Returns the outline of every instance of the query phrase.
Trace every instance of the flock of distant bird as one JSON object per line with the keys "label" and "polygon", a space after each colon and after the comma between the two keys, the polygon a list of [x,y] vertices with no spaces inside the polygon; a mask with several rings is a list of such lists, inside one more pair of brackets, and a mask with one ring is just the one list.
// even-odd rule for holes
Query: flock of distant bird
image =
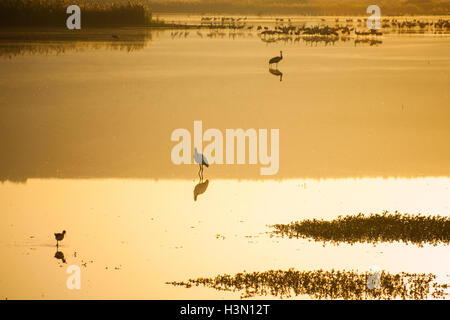
{"label": "flock of distant bird", "polygon": [[223,37],[227,35],[226,30],[228,30],[228,37],[233,38],[243,36],[252,36],[254,28],[262,41],[267,43],[274,42],[295,42],[302,40],[308,43],[334,43],[339,40],[345,42],[354,37],[355,45],[359,43],[368,43],[373,46],[379,44],[383,41],[377,39],[385,33],[396,33],[429,32],[437,33],[450,32],[450,20],[440,19],[432,21],[428,20],[412,19],[399,20],[398,18],[386,18],[381,20],[381,26],[383,31],[375,29],[366,28],[367,18],[337,18],[328,21],[324,18],[318,18],[321,20],[317,24],[313,25],[309,23],[296,24],[292,19],[286,18],[275,18],[275,20],[267,25],[255,25],[247,21],[247,17],[201,17],[200,24],[184,25],[177,24],[175,30],[171,34],[172,38],[186,38],[189,34],[188,29],[197,29],[196,34],[203,39],[204,34],[200,30],[205,29],[209,30],[205,35],[210,38]]}
{"label": "flock of distant bird", "polygon": [[[408,20],[409,19],[401,20],[397,18],[385,18],[381,20],[383,28],[411,29],[418,28],[424,29],[425,28],[431,28],[445,30],[450,30],[450,20],[441,18],[435,21],[432,21],[416,19]],[[246,29],[250,30],[253,29],[254,25],[247,25],[247,17],[202,17],[201,20],[200,26],[211,28],[227,28]],[[345,23],[348,25],[353,25],[355,24],[359,27],[365,26],[368,18],[348,18],[344,19],[340,18],[334,18],[334,24]],[[288,18],[275,18],[275,24],[286,24],[291,25],[293,24],[292,19]],[[319,19],[323,23],[328,22],[324,17]],[[260,24],[256,29],[260,30],[263,28]]]}
{"label": "flock of distant bird", "polygon": [[[251,24],[247,24],[247,17],[202,17],[199,24],[188,25],[186,24],[182,25],[173,23],[172,25],[176,26],[181,29],[197,28],[208,29],[222,29],[245,30],[253,30],[255,27],[257,31],[268,31],[269,27],[267,26]],[[450,20],[441,18],[433,21],[416,19],[408,20],[409,19],[401,20],[397,18],[386,18],[381,20],[381,27],[384,29],[394,29],[398,31],[405,30],[413,31],[415,29],[419,30],[428,29],[436,31],[450,31]],[[335,18],[333,27],[336,29],[366,28],[367,18],[348,18],[344,19],[340,18]],[[281,30],[286,33],[297,28],[291,18],[275,18],[275,23],[276,29]],[[328,21],[324,18],[320,18],[320,24],[324,25],[333,23],[333,21]],[[299,29],[306,28],[305,24]]]}
{"label": "flock of distant bird", "polygon": [[[322,42],[326,45],[330,43],[334,44],[338,40],[345,42],[354,37],[354,45],[367,43],[371,46],[377,45],[383,42],[378,38],[384,34],[380,29],[361,29],[361,27],[366,25],[367,18],[361,19],[348,18],[341,21],[340,18],[335,18],[334,25],[329,25],[325,23],[327,19],[321,18],[321,23],[314,25],[307,25],[305,22],[300,25],[295,25],[291,19],[275,18],[275,24],[263,26],[247,25],[247,18],[207,17],[202,17],[200,25],[194,26],[186,26],[186,29],[193,28],[197,28],[196,34],[203,39],[203,34],[200,29],[212,29],[205,35],[208,37],[223,37],[227,34],[222,29],[229,29],[228,35],[233,38],[237,35],[244,35],[246,31],[250,31],[255,28],[261,40],[268,43],[282,41],[286,42],[291,41],[295,42],[301,39],[310,44]],[[383,31],[392,32],[392,30],[399,32],[432,30],[435,32],[446,32],[450,31],[450,20],[440,19],[436,21],[422,21],[418,19],[400,21],[396,18],[382,20],[382,27]],[[280,50],[280,56],[275,56],[269,60],[269,72],[280,77],[281,82],[283,74],[278,69],[278,64],[283,58],[283,54]],[[176,30],[171,33],[172,38],[179,37],[186,37],[190,34],[188,30]],[[203,165],[208,166],[207,162],[204,164],[200,158],[195,160],[200,164],[199,174],[200,181],[203,182]],[[195,149],[195,157],[204,157],[198,154]]]}

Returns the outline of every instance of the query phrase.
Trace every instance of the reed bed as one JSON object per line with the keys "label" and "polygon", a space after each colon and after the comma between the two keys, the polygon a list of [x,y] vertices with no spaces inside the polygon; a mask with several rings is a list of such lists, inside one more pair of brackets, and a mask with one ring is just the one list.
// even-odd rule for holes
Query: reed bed
{"label": "reed bed", "polygon": [[167,282],[167,284],[189,288],[193,286],[203,286],[222,291],[242,292],[241,298],[247,298],[270,295],[285,298],[301,295],[308,295],[316,299],[350,299],[354,300],[373,299],[381,300],[396,299],[420,300],[425,299],[444,299],[447,295],[448,285],[437,282],[435,274],[418,274],[404,273],[392,274],[381,270],[379,277],[379,288],[369,288],[367,284],[373,274],[367,273],[360,273],[353,271],[341,271],[337,270],[325,271],[321,269],[312,271],[297,271],[293,269],[285,270],[272,270],[264,272],[238,273],[233,276],[225,274],[210,278],[189,279],[185,282]]}
{"label": "reed bed", "polygon": [[0,25],[14,27],[20,26],[65,27],[67,18],[69,16],[66,12],[67,7],[74,4],[79,5],[81,11],[82,27],[106,27],[129,26],[148,26],[161,24],[161,22],[152,20],[152,15],[148,7],[144,3],[131,1],[127,2],[95,2],[83,0],[2,0],[0,3]]}
{"label": "reed bed", "polygon": [[398,212],[391,214],[386,211],[381,214],[371,214],[367,216],[360,213],[354,216],[340,216],[336,219],[331,221],[312,219],[314,220],[305,220],[288,224],[278,224],[270,226],[275,229],[270,235],[292,238],[311,238],[316,241],[338,243],[342,242],[351,244],[359,242],[368,243],[389,242],[400,241],[406,243],[411,243],[421,246],[426,243],[436,246],[438,244],[448,244],[450,240],[450,221],[449,217],[402,214]]}

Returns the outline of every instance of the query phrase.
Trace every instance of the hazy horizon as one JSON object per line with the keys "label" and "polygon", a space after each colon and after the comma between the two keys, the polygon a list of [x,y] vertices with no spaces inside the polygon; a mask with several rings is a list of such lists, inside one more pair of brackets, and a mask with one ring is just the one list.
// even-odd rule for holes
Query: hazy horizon
{"label": "hazy horizon", "polygon": [[[369,5],[376,4],[382,9],[382,15],[425,15],[429,14],[438,15],[446,15],[450,14],[450,0],[430,0],[426,1],[416,0],[380,0],[375,2],[370,0],[342,0],[338,1],[334,0],[299,0],[295,1],[285,0],[250,0],[246,1],[230,0],[141,0],[140,2],[148,5],[152,12],[156,14],[161,13],[215,14],[243,14],[266,15],[280,14],[289,15],[349,15],[362,16],[366,15],[366,9]],[[98,2],[109,2],[109,0],[94,0]],[[125,3],[129,0],[119,0]]]}

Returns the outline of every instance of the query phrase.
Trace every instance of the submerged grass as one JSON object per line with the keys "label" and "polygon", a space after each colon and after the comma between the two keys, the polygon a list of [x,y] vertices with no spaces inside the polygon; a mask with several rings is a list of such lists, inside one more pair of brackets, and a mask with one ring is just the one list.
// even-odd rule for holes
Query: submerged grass
{"label": "submerged grass", "polygon": [[386,211],[381,214],[373,214],[365,216],[361,213],[355,216],[340,216],[336,219],[331,221],[319,220],[316,219],[293,222],[289,224],[278,224],[270,226],[276,229],[270,234],[284,237],[295,238],[311,238],[317,241],[329,241],[335,243],[343,242],[348,243],[364,242],[369,243],[401,241],[405,243],[412,243],[420,246],[426,243],[434,245],[441,243],[448,244],[450,240],[450,219],[447,217],[401,214],[396,211],[393,215]]}
{"label": "submerged grass", "polygon": [[117,26],[149,26],[163,24],[159,21],[153,21],[149,8],[145,4],[136,1],[120,2],[109,1],[107,2],[95,2],[84,0],[2,0],[0,3],[0,26],[33,26],[54,27],[58,26],[65,27],[68,16],[66,12],[67,7],[71,5],[79,5],[81,11],[82,27]]}
{"label": "submerged grass", "polygon": [[416,274],[404,273],[392,274],[381,270],[379,277],[379,288],[369,289],[367,284],[373,274],[367,273],[360,273],[353,271],[342,271],[336,270],[326,271],[322,270],[308,271],[297,271],[293,269],[285,270],[270,270],[265,272],[239,273],[233,276],[229,275],[219,275],[213,278],[205,278],[191,279],[185,282],[166,282],[170,285],[189,287],[201,285],[223,291],[238,291],[242,292],[241,298],[247,298],[270,295],[285,298],[301,295],[308,295],[316,299],[395,299],[441,299],[446,297],[448,285],[437,282],[434,274]]}

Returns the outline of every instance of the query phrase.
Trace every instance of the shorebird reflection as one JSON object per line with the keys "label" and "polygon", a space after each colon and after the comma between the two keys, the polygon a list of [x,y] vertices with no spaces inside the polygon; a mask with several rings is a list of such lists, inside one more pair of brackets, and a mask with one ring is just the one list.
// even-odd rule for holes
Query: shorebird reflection
{"label": "shorebird reflection", "polygon": [[281,81],[282,81],[283,73],[277,69],[275,69],[269,68],[269,72],[274,75],[277,76],[279,76],[280,80]]}
{"label": "shorebird reflection", "polygon": [[198,196],[198,195],[203,194],[206,190],[208,186],[209,182],[209,180],[204,181],[204,183],[201,179],[200,182],[195,186],[194,191],[194,201],[196,201]]}
{"label": "shorebird reflection", "polygon": [[64,263],[66,263],[65,257],[63,252],[59,251],[56,251],[55,255],[53,256],[57,259],[60,260]]}

